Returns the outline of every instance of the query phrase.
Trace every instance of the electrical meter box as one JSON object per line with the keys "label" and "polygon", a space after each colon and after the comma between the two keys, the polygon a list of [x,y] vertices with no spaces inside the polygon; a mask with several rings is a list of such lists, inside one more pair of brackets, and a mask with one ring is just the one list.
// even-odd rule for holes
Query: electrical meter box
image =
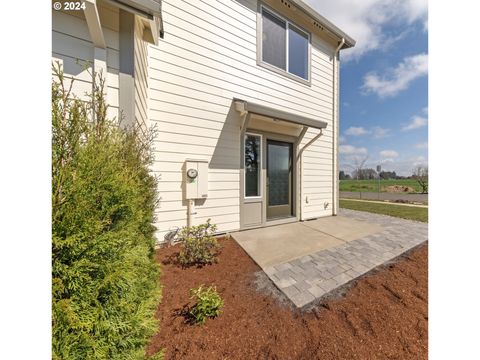
{"label": "electrical meter box", "polygon": [[208,197],[208,161],[204,160],[191,159],[187,159],[185,162],[186,195],[186,199],[200,199]]}

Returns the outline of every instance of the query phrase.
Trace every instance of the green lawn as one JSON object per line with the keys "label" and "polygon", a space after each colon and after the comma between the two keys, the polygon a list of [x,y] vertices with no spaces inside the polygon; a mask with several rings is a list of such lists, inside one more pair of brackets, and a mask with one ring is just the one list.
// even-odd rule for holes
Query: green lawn
{"label": "green lawn", "polygon": [[[346,191],[361,192],[359,191],[368,192],[377,192],[378,186],[378,180],[340,180],[340,191]],[[387,186],[399,185],[406,186],[413,188],[415,192],[421,192],[421,188],[416,180],[410,179],[404,179],[396,180],[393,179],[389,180],[380,180],[380,191],[384,193]]]}
{"label": "green lawn", "polygon": [[415,220],[424,222],[428,222],[428,208],[409,206],[383,204],[371,202],[363,201],[356,201],[346,200],[340,199],[340,207],[343,208],[361,211],[363,211],[392,216],[411,220]]}

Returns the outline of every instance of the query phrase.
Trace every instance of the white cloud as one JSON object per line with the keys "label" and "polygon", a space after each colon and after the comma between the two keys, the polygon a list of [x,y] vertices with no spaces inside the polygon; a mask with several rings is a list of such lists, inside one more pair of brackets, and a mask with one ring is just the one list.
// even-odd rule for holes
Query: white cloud
{"label": "white cloud", "polygon": [[387,137],[390,135],[390,129],[383,128],[378,126],[373,127],[369,129],[365,129],[364,127],[350,127],[345,131],[345,135],[356,136],[360,136],[365,135],[372,134],[373,138],[375,139],[379,139]]}
{"label": "white cloud", "polygon": [[395,158],[399,156],[399,155],[396,151],[392,150],[384,150],[380,152],[381,157],[386,158]]}
{"label": "white cloud", "polygon": [[342,59],[349,60],[359,58],[367,52],[380,49],[386,49],[386,44],[391,46],[396,41],[403,36],[401,34],[385,34],[384,27],[392,23],[397,23],[410,25],[418,20],[425,27],[427,19],[427,0],[337,0],[333,1],[311,0],[306,0],[306,2],[338,26],[357,41],[355,48],[342,51]]}
{"label": "white cloud", "polygon": [[376,126],[372,128],[373,136],[376,139],[380,139],[389,136],[390,129],[386,129],[381,127]]}
{"label": "white cloud", "polygon": [[421,142],[423,143],[419,143],[415,145],[415,148],[420,149],[427,149],[428,147],[428,142]]}
{"label": "white cloud", "polygon": [[401,5],[402,4],[404,12],[408,19],[408,21],[412,22],[418,19],[425,20],[427,19],[427,13],[428,7],[427,0],[400,0]]}
{"label": "white cloud", "polygon": [[340,135],[339,138],[339,143],[343,143],[347,140],[346,139],[345,137]]}
{"label": "white cloud", "polygon": [[381,98],[392,97],[404,90],[417,78],[427,75],[428,71],[428,55],[424,53],[412,56],[403,58],[405,59],[394,68],[387,69],[386,73],[380,76],[375,72],[367,73],[364,77],[364,82],[361,88],[366,93],[374,93]]}
{"label": "white cloud", "polygon": [[424,166],[428,166],[427,160],[422,156],[418,156],[414,161],[413,163],[413,167]]}
{"label": "white cloud", "polygon": [[419,166],[428,166],[428,162],[425,158],[421,157],[412,157],[404,159],[391,161],[382,163],[382,169],[386,171],[395,171],[399,175],[404,176],[408,176],[412,175],[414,169]]}
{"label": "white cloud", "polygon": [[403,131],[407,131],[415,129],[426,126],[428,122],[428,121],[426,118],[416,115],[414,117],[413,115],[411,122],[407,125],[402,128]]}
{"label": "white cloud", "polygon": [[351,155],[365,155],[369,152],[368,151],[365,147],[357,147],[350,145],[341,145],[340,144],[339,149],[340,154]]}
{"label": "white cloud", "polygon": [[370,132],[366,130],[362,127],[349,127],[345,132],[346,135],[357,136],[365,135],[369,133]]}

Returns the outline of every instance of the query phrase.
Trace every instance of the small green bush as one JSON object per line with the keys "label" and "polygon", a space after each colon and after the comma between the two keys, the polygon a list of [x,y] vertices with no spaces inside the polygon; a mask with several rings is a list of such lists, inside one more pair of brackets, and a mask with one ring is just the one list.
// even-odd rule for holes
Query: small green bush
{"label": "small green bush", "polygon": [[192,299],[196,297],[196,304],[192,308],[189,313],[193,318],[195,323],[200,324],[204,324],[207,318],[212,318],[216,317],[220,315],[220,311],[224,304],[223,300],[217,292],[215,288],[211,286],[205,289],[203,284],[197,288],[190,289],[190,294]]}
{"label": "small green bush", "polygon": [[213,235],[217,229],[216,225],[212,225],[209,218],[206,223],[196,226],[182,228],[178,235],[178,240],[182,242],[182,248],[179,254],[179,263],[184,266],[196,265],[201,266],[206,264],[210,264],[216,261],[216,256],[218,255],[218,251],[220,247],[216,239]]}
{"label": "small green bush", "polygon": [[59,64],[53,66],[54,76],[52,83],[52,341],[52,358],[60,360],[109,359],[145,359],[145,346],[158,327],[154,314],[160,299],[159,268],[154,258],[154,211],[157,199],[156,180],[149,172],[149,165],[152,161],[151,144],[153,133],[144,134],[139,128],[121,129],[118,122],[107,118],[107,105],[104,97],[102,77],[95,76],[94,88],[89,101],[79,101],[64,85],[66,81]]}

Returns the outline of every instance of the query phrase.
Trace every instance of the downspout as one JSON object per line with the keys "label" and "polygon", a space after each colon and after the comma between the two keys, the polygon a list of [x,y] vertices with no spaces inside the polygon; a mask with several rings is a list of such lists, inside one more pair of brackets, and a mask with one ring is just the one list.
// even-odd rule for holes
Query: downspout
{"label": "downspout", "polygon": [[244,214],[243,210],[244,204],[245,186],[244,181],[245,177],[244,160],[244,144],[245,134],[250,118],[249,113],[246,108],[246,103],[243,101],[235,101],[234,105],[235,109],[239,113],[240,121],[240,148],[241,150],[239,167],[240,171],[240,183],[239,196],[240,202],[239,206],[240,222],[240,227],[243,228],[244,220]]}
{"label": "downspout", "polygon": [[299,209],[300,215],[299,219],[304,221],[303,216],[303,164],[302,156],[304,150],[317,140],[323,135],[323,131],[320,128],[320,132],[306,144],[302,147],[298,154],[296,159],[299,167],[300,190],[300,205]]}
{"label": "downspout", "polygon": [[338,134],[339,130],[339,116],[337,116],[337,121],[335,121],[335,117],[336,109],[338,105],[336,101],[338,94],[339,85],[338,87],[335,86],[337,69],[336,65],[336,61],[338,53],[345,43],[345,38],[342,38],[340,43],[334,52],[332,66],[333,70],[332,83],[333,92],[332,107],[332,122],[333,140],[332,155],[333,159],[332,163],[333,171],[333,177],[332,182],[333,186],[332,197],[332,215],[336,215],[339,202],[338,165],[338,142],[339,138]]}

